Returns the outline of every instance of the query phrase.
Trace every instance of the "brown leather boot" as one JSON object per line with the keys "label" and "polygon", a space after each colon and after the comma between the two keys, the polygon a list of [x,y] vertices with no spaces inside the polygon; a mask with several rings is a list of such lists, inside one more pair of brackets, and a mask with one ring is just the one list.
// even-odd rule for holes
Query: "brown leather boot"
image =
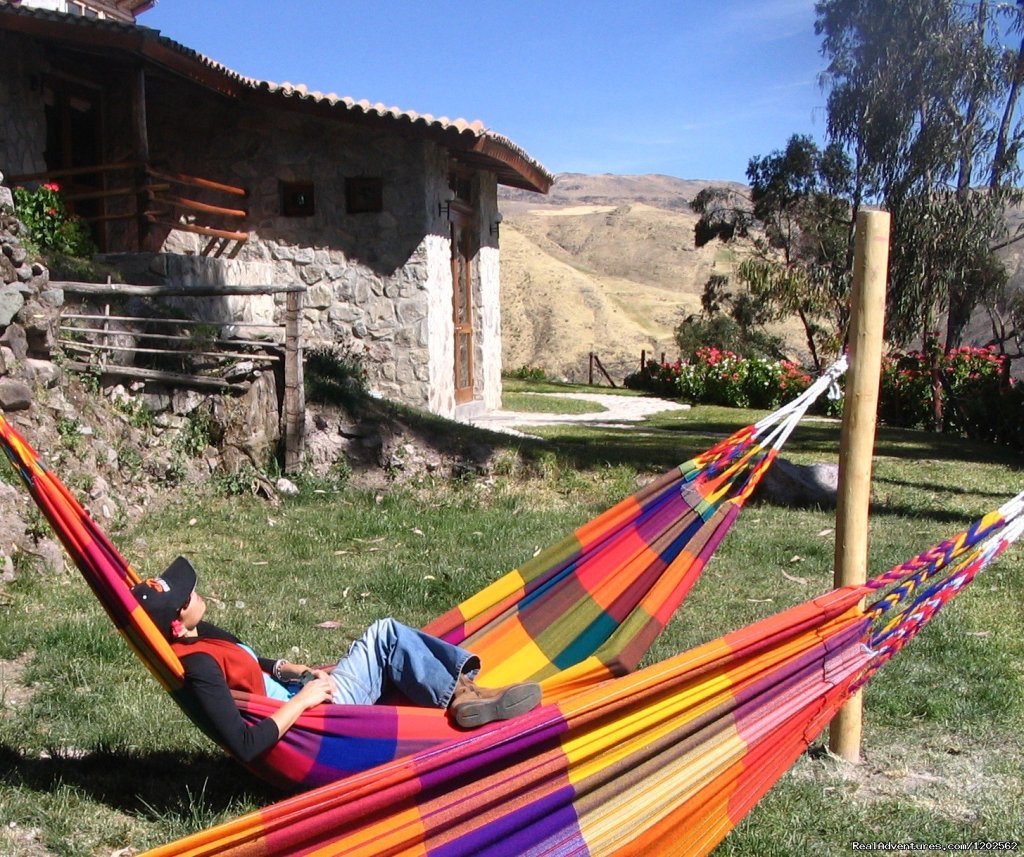
{"label": "brown leather boot", "polygon": [[480,726],[493,721],[509,719],[530,711],[540,703],[541,693],[538,683],[522,683],[494,689],[480,687],[464,675],[460,675],[449,705],[449,710],[458,725],[469,728]]}

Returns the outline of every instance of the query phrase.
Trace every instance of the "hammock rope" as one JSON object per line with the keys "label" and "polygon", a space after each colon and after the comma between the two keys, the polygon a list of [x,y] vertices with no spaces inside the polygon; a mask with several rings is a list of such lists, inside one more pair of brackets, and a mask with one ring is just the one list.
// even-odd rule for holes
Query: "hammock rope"
{"label": "hammock rope", "polygon": [[1024,529],[1024,491],[981,519],[962,532],[909,561],[868,582],[865,587],[873,592],[886,591],[866,609],[865,615],[872,623],[873,632],[865,645],[875,653],[872,664],[860,681],[861,685],[903,647],[957,595],[973,581],[977,574],[1019,539]]}

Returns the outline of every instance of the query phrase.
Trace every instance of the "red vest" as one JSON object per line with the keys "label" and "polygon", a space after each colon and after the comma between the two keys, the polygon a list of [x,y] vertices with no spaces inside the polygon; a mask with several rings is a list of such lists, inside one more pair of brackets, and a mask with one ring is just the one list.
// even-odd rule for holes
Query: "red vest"
{"label": "red vest", "polygon": [[190,643],[172,642],[171,647],[179,658],[198,653],[203,653],[213,657],[224,676],[229,688],[262,696],[266,695],[262,672],[256,660],[246,651],[236,644],[229,641],[213,638],[201,638]]}

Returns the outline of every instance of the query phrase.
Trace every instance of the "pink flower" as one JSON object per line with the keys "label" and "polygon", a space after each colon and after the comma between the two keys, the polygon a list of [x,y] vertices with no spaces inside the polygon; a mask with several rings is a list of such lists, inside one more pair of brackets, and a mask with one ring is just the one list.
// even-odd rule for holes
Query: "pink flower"
{"label": "pink flower", "polygon": [[60,185],[54,182],[43,183],[42,188],[50,191],[57,192],[61,191]]}

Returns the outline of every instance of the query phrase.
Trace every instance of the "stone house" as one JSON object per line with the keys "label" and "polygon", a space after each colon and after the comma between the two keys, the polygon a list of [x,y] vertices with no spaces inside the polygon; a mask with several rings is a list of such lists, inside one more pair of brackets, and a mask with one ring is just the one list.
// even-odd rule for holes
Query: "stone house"
{"label": "stone house", "polygon": [[[450,418],[498,407],[501,395],[498,184],[547,193],[552,175],[511,141],[474,122],[450,120],[247,77],[129,20],[149,5],[135,0],[83,3],[104,16],[28,8],[26,3],[0,2],[0,169],[10,183],[58,180],[76,212],[90,222],[100,249],[132,270],[176,284],[306,284],[302,331],[306,344],[336,343],[361,355],[371,388],[382,395]],[[279,298],[225,298],[218,311],[240,321],[268,323],[281,315]]]}

